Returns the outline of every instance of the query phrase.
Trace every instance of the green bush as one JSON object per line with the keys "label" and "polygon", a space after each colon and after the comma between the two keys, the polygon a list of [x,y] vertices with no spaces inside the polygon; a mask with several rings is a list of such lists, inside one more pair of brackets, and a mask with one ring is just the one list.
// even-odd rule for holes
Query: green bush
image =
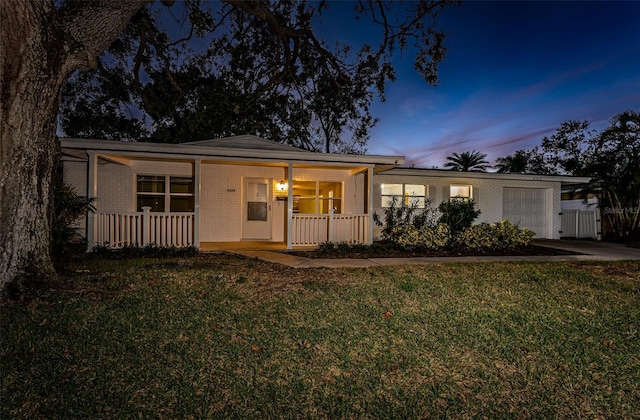
{"label": "green bush", "polygon": [[367,244],[351,244],[347,242],[326,242],[319,244],[315,251],[319,255],[325,255],[329,256],[334,255],[358,253],[365,253],[370,252],[371,246]]}
{"label": "green bush", "polygon": [[448,226],[453,236],[454,236],[461,232],[465,229],[470,227],[475,219],[479,216],[481,212],[475,209],[475,201],[472,199],[453,198],[446,201],[444,201],[439,205],[438,209],[442,215],[439,220],[439,224],[444,224]]}
{"label": "green bush", "polygon": [[393,232],[394,242],[401,247],[407,249],[417,249],[424,248],[432,250],[437,250],[444,249],[451,241],[450,229],[447,225],[441,224],[435,226],[423,225],[419,228],[409,224],[401,225],[395,227]]}
{"label": "green bush", "polygon": [[535,233],[527,229],[522,229],[506,220],[503,220],[492,225],[487,223],[483,223],[468,227],[459,234],[457,238],[458,243],[468,249],[473,250],[510,250],[529,245],[533,239]]}
{"label": "green bush", "polygon": [[[79,195],[73,186],[68,183],[63,181],[61,175],[58,175],[54,187],[54,216],[52,220],[51,231],[51,255],[55,265],[62,264],[64,259],[70,255],[75,248],[79,248],[83,253],[86,249],[86,243],[84,238],[80,234],[74,225],[89,211],[94,210],[93,199]],[[81,246],[75,247],[76,243]]]}
{"label": "green bush", "polygon": [[439,212],[431,207],[431,201],[427,200],[424,208],[419,208],[417,202],[413,202],[406,206],[401,203],[395,196],[391,202],[390,207],[384,209],[384,220],[381,220],[377,213],[374,213],[373,218],[376,225],[382,227],[381,235],[383,240],[397,243],[402,246],[414,242],[416,231],[426,228],[433,228],[437,227],[440,216]]}
{"label": "green bush", "polygon": [[451,243],[452,239],[451,231],[448,225],[443,224],[439,224],[434,227],[424,226],[420,231],[419,238],[420,236],[420,244],[425,247],[432,250],[437,250],[445,248]]}

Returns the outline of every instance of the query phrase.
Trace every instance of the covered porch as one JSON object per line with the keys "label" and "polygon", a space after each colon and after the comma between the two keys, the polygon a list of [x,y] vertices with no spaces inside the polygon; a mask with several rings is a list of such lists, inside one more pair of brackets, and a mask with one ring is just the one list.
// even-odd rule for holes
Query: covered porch
{"label": "covered porch", "polygon": [[325,154],[306,151],[249,136],[247,149],[235,138],[225,144],[224,139],[180,145],[141,144],[71,139],[62,142],[64,153],[74,158],[69,162],[84,167],[87,196],[96,198],[96,211],[89,214],[86,221],[86,234],[89,246],[104,245],[115,247],[130,245],[194,246],[203,250],[229,249],[232,243],[237,248],[255,247],[280,249],[311,248],[326,242],[369,243],[373,242],[373,174],[396,165],[399,157]]}

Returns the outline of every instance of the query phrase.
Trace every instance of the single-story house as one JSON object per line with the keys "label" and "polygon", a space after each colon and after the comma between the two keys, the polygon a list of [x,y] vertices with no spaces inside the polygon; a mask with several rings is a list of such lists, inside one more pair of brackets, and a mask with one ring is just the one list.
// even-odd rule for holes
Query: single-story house
{"label": "single-story house", "polygon": [[82,194],[94,198],[96,210],[88,215],[85,223],[88,245],[107,244],[113,246],[154,244],[199,247],[214,242],[266,241],[286,244],[287,248],[316,246],[326,241],[358,243],[371,243],[376,235],[372,213],[381,213],[392,196],[413,196],[432,199],[435,204],[452,196],[473,197],[482,213],[478,221],[494,222],[505,218],[535,231],[538,237],[559,239],[560,188],[563,183],[589,181],[570,177],[514,175],[401,168],[404,156],[348,155],[312,152],[248,135],[226,138],[178,144],[141,143],[86,139],[61,138],[64,179]]}

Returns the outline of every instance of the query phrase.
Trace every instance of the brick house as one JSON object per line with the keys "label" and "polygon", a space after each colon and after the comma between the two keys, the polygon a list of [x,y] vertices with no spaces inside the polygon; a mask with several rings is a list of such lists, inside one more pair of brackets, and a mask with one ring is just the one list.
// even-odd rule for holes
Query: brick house
{"label": "brick house", "polygon": [[206,248],[206,244],[220,242],[258,241],[281,243],[288,248],[316,246],[326,241],[358,243],[371,243],[377,234],[371,214],[382,212],[392,196],[412,199],[424,204],[429,198],[436,204],[452,196],[474,197],[481,212],[479,221],[494,222],[505,218],[535,231],[538,237],[558,239],[560,227],[560,191],[562,183],[587,181],[570,177],[495,174],[400,168],[405,158],[401,156],[347,155],[311,152],[248,135],[234,137],[179,144],[140,143],[84,139],[61,139],[64,179],[81,193],[95,198],[96,211],[89,214],[84,224],[88,245],[107,244],[112,246],[158,244]]}

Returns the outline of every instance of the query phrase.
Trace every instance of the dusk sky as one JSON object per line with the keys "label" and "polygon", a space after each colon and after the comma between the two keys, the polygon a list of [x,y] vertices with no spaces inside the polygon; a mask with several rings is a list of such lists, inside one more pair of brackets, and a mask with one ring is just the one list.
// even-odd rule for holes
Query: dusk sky
{"label": "dusk sky", "polygon": [[388,87],[386,103],[376,103],[372,112],[382,120],[374,129],[367,153],[401,155],[407,156],[406,165],[429,168],[442,165],[448,155],[475,149],[487,154],[491,164],[498,157],[511,154],[518,149],[528,149],[538,145],[544,136],[553,134],[562,122],[573,119],[592,121],[592,128],[601,129],[607,125],[607,120],[626,109],[640,110],[640,1],[612,2],[561,1],[531,2],[509,1],[492,2],[465,1],[461,6],[447,9],[441,17],[441,27],[450,33],[446,43],[448,50],[447,57],[440,67],[440,82],[438,87],[429,87],[412,68],[412,53],[396,59],[398,80]]}

